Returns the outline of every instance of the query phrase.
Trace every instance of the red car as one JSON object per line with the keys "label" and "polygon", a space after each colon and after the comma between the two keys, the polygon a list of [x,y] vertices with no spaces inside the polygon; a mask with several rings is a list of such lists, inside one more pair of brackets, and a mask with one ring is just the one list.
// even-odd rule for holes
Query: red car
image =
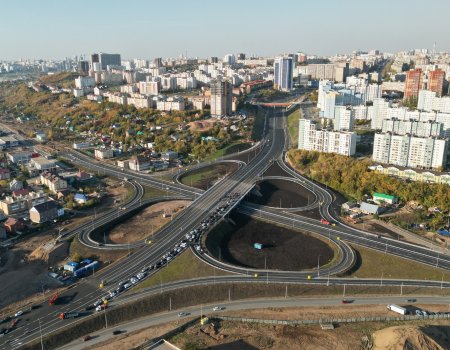
{"label": "red car", "polygon": [[344,304],[348,304],[353,302],[353,300],[343,299],[342,302]]}

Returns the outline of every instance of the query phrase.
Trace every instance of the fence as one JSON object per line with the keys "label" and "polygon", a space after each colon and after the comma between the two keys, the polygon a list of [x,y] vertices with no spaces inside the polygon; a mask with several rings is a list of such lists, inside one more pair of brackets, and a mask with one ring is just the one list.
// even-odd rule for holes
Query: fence
{"label": "fence", "polygon": [[299,325],[328,324],[351,323],[363,322],[398,321],[428,320],[441,319],[450,319],[450,314],[438,314],[436,315],[422,316],[412,315],[398,316],[394,317],[390,316],[381,316],[367,317],[347,318],[325,319],[297,320],[272,320],[268,319],[246,318],[223,316],[214,316],[214,319],[228,321],[252,323],[287,325]]}

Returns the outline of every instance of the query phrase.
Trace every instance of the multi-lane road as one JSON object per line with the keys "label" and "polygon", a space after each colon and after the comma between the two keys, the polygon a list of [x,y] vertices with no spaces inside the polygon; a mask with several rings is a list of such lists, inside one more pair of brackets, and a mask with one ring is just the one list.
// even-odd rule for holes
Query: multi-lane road
{"label": "multi-lane road", "polygon": [[[144,266],[148,266],[160,261],[162,256],[182,240],[185,234],[199,227],[202,221],[224,204],[231,195],[241,199],[249,192],[271,163],[278,160],[287,172],[299,179],[304,187],[313,191],[319,200],[321,215],[326,219],[337,221],[333,206],[333,198],[327,190],[287,168],[282,161],[287,141],[284,114],[279,111],[268,111],[265,136],[255,149],[255,154],[247,164],[206,191],[202,191],[183,185],[162,180],[150,175],[143,175],[120,169],[114,166],[95,161],[88,157],[77,153],[66,151],[61,154],[76,163],[106,175],[122,178],[132,182],[138,196],[132,198],[125,211],[135,210],[141,205],[140,184],[159,188],[172,194],[193,199],[192,203],[171,222],[154,235],[153,244],[140,246],[129,256],[120,262],[100,271],[93,276],[82,280],[65,294],[73,298],[69,304],[52,307],[45,305],[22,316],[16,329],[0,339],[0,348],[17,348],[39,338],[41,330],[43,336],[75,321],[56,319],[59,312],[77,311],[82,310],[106,293],[98,288],[101,281],[106,281],[109,289],[117,286],[120,281],[125,280],[139,272]],[[450,260],[446,254],[436,252],[431,249],[393,240],[383,238],[339,224],[335,227],[325,227],[316,220],[300,217],[296,215],[271,208],[250,206],[244,203],[238,207],[238,211],[280,224],[303,229],[320,234],[337,244],[341,252],[341,259],[336,265],[316,271],[294,272],[255,270],[251,271],[216,260],[205,254],[197,254],[208,263],[224,270],[241,274],[241,276],[224,277],[220,280],[226,282],[240,281],[255,282],[254,271],[259,272],[259,276],[268,282],[307,283],[323,283],[346,284],[359,283],[368,285],[381,283],[379,279],[373,280],[338,279],[329,277],[348,268],[354,260],[353,252],[344,241],[363,245],[392,254],[400,255],[410,259],[446,269],[450,268]],[[416,285],[450,287],[448,283],[417,281],[385,280],[384,284],[398,285],[412,283]],[[193,280],[171,285],[176,288],[202,284],[206,280]],[[111,217],[106,217],[93,228],[99,227],[114,219],[114,212]],[[308,275],[319,274],[323,279],[308,280]],[[72,231],[70,235],[78,233]]]}

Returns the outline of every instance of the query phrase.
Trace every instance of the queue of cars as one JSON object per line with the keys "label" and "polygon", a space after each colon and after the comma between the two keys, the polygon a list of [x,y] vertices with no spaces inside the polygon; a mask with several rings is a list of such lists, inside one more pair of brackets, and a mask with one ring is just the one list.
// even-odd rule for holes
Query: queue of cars
{"label": "queue of cars", "polygon": [[[95,309],[95,311],[101,311],[108,307],[108,301],[114,298],[121,293],[127,290],[147,277],[150,271],[158,269],[167,264],[191,244],[198,253],[203,253],[200,243],[201,234],[205,232],[224,215],[227,209],[239,198],[240,194],[237,192],[226,195],[224,203],[215,209],[209,216],[209,217],[200,222],[197,228],[193,229],[188,233],[186,233],[182,240],[175,245],[171,250],[163,255],[159,261],[151,265],[145,267],[138,273],[125,280],[121,281],[115,289],[111,290],[100,299],[93,304],[86,307],[86,311]],[[216,307],[212,310],[217,311],[223,310],[223,307]]]}

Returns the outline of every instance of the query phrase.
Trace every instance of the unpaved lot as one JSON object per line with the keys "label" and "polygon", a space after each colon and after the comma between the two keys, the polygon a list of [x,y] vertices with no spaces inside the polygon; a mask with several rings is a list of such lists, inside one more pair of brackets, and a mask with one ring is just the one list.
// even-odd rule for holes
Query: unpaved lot
{"label": "unpaved lot", "polygon": [[[289,270],[293,271],[317,267],[318,259],[321,266],[333,260],[334,253],[331,247],[323,241],[312,236],[283,227],[261,222],[240,214],[232,214],[231,218],[233,223],[223,223],[207,235],[206,242],[207,249],[218,258],[240,266],[264,269]],[[263,243],[263,249],[254,249],[254,243]]]}
{"label": "unpaved lot", "polygon": [[[114,227],[114,228],[109,234],[109,241],[118,244],[129,243],[141,240],[151,236],[159,228],[168,222],[179,213],[187,206],[190,204],[190,201],[182,200],[178,200],[176,201],[162,202],[150,206],[126,221]],[[167,217],[163,217],[165,213]]]}
{"label": "unpaved lot", "polygon": [[[50,290],[62,286],[59,282],[47,276],[49,264],[46,260],[46,256],[45,252],[39,252],[43,246],[54,240],[58,232],[58,227],[56,226],[24,238],[24,240],[16,242],[13,249],[5,250],[0,250],[1,261],[0,266],[0,309],[9,304],[19,301],[24,304],[29,301],[25,299],[36,294],[40,298],[44,289],[46,299]],[[77,215],[75,217],[60,224],[59,228],[63,227],[65,231],[75,228],[84,222],[91,219],[91,215],[95,213],[99,214],[103,211],[110,209],[118,202],[125,200],[128,191],[126,187],[123,187],[119,181],[111,179],[105,179],[107,195],[102,198],[100,204],[94,208],[76,211]],[[62,262],[64,258],[57,261],[51,261],[50,264],[54,264]],[[66,253],[69,254],[68,248]]]}

